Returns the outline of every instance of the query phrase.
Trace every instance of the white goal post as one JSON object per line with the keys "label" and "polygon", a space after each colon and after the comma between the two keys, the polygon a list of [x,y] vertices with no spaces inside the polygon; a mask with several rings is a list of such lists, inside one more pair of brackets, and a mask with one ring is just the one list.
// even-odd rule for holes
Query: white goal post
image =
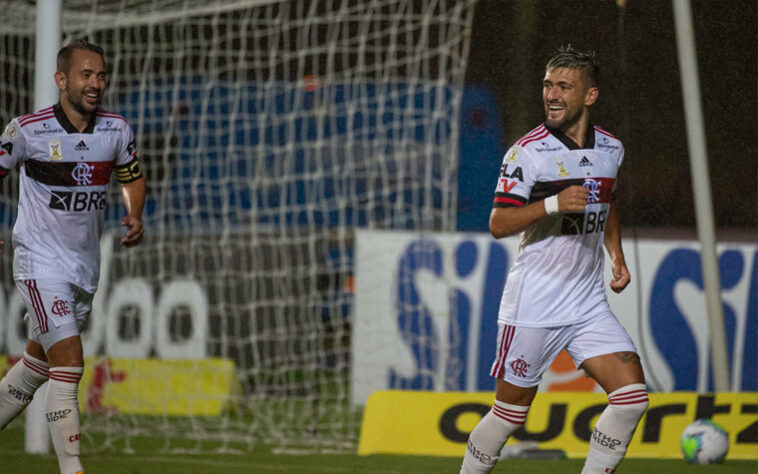
{"label": "white goal post", "polygon": [[[233,360],[240,388],[221,415],[174,416],[170,413],[120,414],[110,409],[83,413],[84,449],[188,451],[243,451],[262,441],[286,449],[351,452],[357,443],[361,409],[350,404],[353,237],[355,228],[453,231],[456,223],[459,116],[475,0],[63,0],[62,28],[64,41],[83,36],[104,47],[110,75],[104,108],[127,117],[133,127],[150,191],[143,221],[147,232],[143,245],[126,251],[105,238],[101,285],[85,337],[85,354],[161,358],[215,357]],[[0,88],[0,117],[4,121],[31,110],[33,100],[24,86],[32,73],[28,49],[33,43],[34,6],[19,0],[7,7],[15,21],[0,35]],[[0,233],[9,237],[18,177],[12,174],[0,190]],[[122,211],[117,186],[111,187],[105,225],[116,232]],[[5,294],[12,294],[11,258],[0,256]],[[154,320],[162,318],[168,329],[161,331]]]}

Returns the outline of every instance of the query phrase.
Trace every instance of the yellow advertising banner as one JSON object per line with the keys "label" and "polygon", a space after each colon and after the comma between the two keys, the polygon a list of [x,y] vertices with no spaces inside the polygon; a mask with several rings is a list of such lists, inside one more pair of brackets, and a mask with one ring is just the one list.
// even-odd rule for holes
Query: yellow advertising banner
{"label": "yellow advertising banner", "polygon": [[[170,360],[166,359],[137,359],[97,357],[85,359],[85,368],[79,389],[79,407],[82,412],[180,416],[218,416],[227,408],[241,389],[236,378],[234,363],[228,359],[219,358]],[[18,358],[0,357],[0,374],[4,374]]]}
{"label": "yellow advertising banner", "polygon": [[[371,395],[365,407],[358,452],[362,454],[410,454],[444,456],[462,456],[469,433],[493,404],[494,393],[394,391],[378,391]],[[627,457],[650,458],[681,458],[679,438],[685,427],[697,418],[710,418],[729,432],[730,444],[728,458],[758,460],[758,392],[699,394],[692,392],[650,393],[650,406],[640,422],[627,451]],[[596,420],[608,403],[604,394],[581,392],[546,392],[537,394],[524,427],[511,437],[509,444],[525,441],[538,441],[540,449],[561,449],[568,457],[581,458],[586,456],[589,440]]]}

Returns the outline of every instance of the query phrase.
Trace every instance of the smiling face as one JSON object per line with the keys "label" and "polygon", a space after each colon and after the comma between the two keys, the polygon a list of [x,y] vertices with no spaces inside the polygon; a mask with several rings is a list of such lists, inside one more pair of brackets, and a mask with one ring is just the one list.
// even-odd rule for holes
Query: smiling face
{"label": "smiling face", "polygon": [[549,68],[546,72],[543,82],[543,101],[546,117],[545,125],[558,129],[565,133],[573,128],[584,118],[588,119],[588,107],[597,100],[598,91],[597,87],[589,87],[582,71],[578,69],[566,68]]}
{"label": "smiling face", "polygon": [[56,82],[61,92],[61,103],[65,110],[73,110],[85,119],[97,110],[106,88],[106,73],[103,58],[93,51],[78,49],[73,51],[67,71],[58,71],[55,75]]}

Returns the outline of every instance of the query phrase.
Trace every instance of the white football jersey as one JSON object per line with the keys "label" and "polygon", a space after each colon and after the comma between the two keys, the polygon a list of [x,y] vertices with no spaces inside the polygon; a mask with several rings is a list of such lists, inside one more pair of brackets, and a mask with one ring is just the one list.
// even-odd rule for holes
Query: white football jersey
{"label": "white football jersey", "polygon": [[126,120],[119,115],[101,110],[94,114],[84,133],[75,129],[58,104],[33,114],[25,115],[12,120],[0,138],[0,178],[19,163],[20,173],[18,214],[13,230],[14,262],[14,276],[15,280],[51,278],[68,281],[89,292],[94,292],[98,285],[100,252],[99,239],[102,230],[107,188],[113,172],[121,183],[133,181],[141,177],[132,130]]}
{"label": "white football jersey", "polygon": [[572,185],[582,185],[590,191],[584,213],[560,213],[548,216],[532,224],[521,233],[519,255],[508,274],[499,312],[499,321],[505,324],[533,327],[545,327],[565,325],[590,317],[608,307],[603,280],[603,237],[618,170],[623,160],[624,150],[621,142],[609,133],[596,126],[590,126],[582,149],[560,131],[541,125],[525,136],[509,149],[503,160],[494,200],[494,207],[521,206],[545,199]]}

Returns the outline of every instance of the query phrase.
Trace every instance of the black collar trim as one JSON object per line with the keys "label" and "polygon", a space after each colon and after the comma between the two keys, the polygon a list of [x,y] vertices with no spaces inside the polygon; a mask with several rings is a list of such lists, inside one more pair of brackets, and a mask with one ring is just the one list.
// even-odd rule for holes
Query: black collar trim
{"label": "black collar trim", "polygon": [[580,147],[576,142],[567,136],[560,130],[545,125],[546,129],[570,150],[589,149],[593,149],[595,146],[595,133],[594,126],[590,123],[588,126],[584,142],[584,147]]}
{"label": "black collar trim", "polygon": [[92,134],[94,131],[95,125],[97,118],[97,111],[93,112],[90,117],[90,119],[86,127],[83,131],[80,131],[73,125],[65,114],[59,101],[53,108],[54,114],[60,124],[67,133],[81,133]]}

